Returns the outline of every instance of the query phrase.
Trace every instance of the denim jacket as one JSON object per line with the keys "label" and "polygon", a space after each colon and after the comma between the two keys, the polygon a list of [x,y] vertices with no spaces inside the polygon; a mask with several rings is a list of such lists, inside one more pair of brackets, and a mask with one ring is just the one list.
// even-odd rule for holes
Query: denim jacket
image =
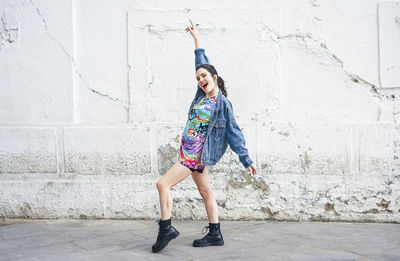
{"label": "denim jacket", "polygon": [[[245,146],[245,140],[241,130],[236,122],[231,102],[219,91],[218,97],[215,109],[210,119],[205,143],[201,155],[201,165],[215,165],[221,158],[226,151],[228,144],[233,151],[238,155],[241,162],[246,169],[254,162],[249,157],[247,148]],[[195,64],[196,68],[202,64],[209,64],[208,58],[205,54],[205,50],[202,48],[197,48],[195,51]],[[188,118],[194,105],[200,101],[205,95],[204,91],[198,86],[196,94],[193,100],[188,113]]]}

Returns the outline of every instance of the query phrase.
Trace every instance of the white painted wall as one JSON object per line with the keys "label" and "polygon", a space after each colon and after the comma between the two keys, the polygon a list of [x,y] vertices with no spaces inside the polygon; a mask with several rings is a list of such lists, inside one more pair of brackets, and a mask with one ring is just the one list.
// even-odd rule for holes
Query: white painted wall
{"label": "white painted wall", "polygon": [[[194,71],[194,44],[190,35],[184,31],[190,18],[197,23],[202,46],[228,87],[228,98],[232,101],[237,119],[246,137],[247,146],[259,172],[258,179],[249,177],[233,152],[229,150],[212,171],[212,183],[217,199],[221,219],[322,220],[400,222],[400,37],[400,9],[398,1],[359,0],[211,1],[126,1],[97,1],[1,0],[0,9],[0,217],[60,218],[158,218],[160,214],[155,182],[177,159],[179,145],[189,106],[197,88]],[[203,202],[190,177],[174,188],[174,218],[206,218]]]}

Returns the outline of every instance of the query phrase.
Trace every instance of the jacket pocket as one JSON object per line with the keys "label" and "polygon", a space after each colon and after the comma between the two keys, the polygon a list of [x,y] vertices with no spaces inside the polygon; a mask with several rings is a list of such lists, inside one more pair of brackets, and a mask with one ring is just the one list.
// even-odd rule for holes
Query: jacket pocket
{"label": "jacket pocket", "polygon": [[211,159],[216,161],[216,160],[220,158],[224,147],[226,131],[226,119],[217,119],[214,126],[213,130],[212,145],[213,149],[211,152]]}

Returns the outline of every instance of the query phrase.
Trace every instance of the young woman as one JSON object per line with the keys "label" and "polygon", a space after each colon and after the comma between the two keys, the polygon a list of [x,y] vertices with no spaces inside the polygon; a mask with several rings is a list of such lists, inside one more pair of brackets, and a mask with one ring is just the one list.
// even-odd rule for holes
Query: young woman
{"label": "young woman", "polygon": [[193,246],[197,247],[212,246],[223,246],[224,242],[219,223],[217,204],[211,188],[209,172],[207,166],[215,165],[226,151],[228,144],[234,152],[238,154],[240,161],[254,176],[257,172],[245,146],[245,139],[235,119],[232,106],[227,97],[223,79],[219,76],[214,66],[210,65],[204,49],[200,48],[197,31],[190,20],[191,26],[186,27],[186,32],[190,32],[195,42],[195,52],[196,78],[198,83],[197,92],[189,109],[188,118],[181,140],[179,160],[160,178],[156,185],[159,193],[161,212],[161,218],[158,222],[159,226],[157,241],[152,247],[152,252],[159,252],[173,239],[180,234],[171,224],[171,213],[172,203],[171,188],[191,174],[204,201],[209,223],[204,229],[209,229],[209,233],[201,239],[194,240]]}

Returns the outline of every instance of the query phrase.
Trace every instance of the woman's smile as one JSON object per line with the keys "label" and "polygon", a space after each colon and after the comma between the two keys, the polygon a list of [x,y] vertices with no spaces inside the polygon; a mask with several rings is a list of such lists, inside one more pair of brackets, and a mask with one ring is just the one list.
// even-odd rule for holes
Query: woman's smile
{"label": "woman's smile", "polygon": [[216,86],[214,80],[215,80],[212,76],[206,69],[202,68],[200,68],[196,73],[196,78],[198,82],[199,87],[205,92],[207,93],[209,92],[213,92],[216,90],[214,90]]}

